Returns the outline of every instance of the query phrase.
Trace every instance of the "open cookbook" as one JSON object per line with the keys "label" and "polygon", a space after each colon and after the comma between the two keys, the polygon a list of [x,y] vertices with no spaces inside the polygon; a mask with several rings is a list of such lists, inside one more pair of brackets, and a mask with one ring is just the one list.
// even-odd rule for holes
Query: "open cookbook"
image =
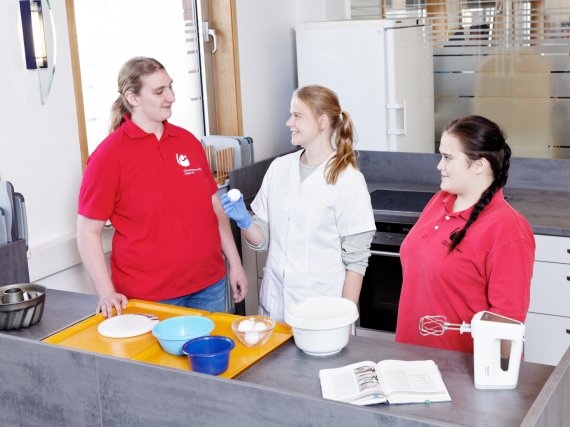
{"label": "open cookbook", "polygon": [[337,368],[320,370],[319,375],[323,397],[329,399],[360,405],[367,405],[379,403],[399,404],[408,403],[426,403],[452,401],[444,383],[439,370],[435,362],[431,360],[417,361],[384,360],[377,363],[370,361],[364,361]]}

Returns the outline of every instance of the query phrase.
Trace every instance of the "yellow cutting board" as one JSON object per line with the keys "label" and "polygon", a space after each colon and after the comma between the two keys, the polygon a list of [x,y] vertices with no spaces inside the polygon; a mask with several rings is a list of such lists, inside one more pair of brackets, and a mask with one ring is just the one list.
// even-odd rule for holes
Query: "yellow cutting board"
{"label": "yellow cutting board", "polygon": [[[106,319],[101,314],[97,314],[44,339],[44,342],[61,346],[140,361],[185,370],[191,370],[187,356],[175,356],[165,352],[151,332],[139,336],[128,338],[110,338],[100,335],[97,329],[99,324]],[[248,348],[239,341],[231,329],[232,322],[242,316],[224,313],[212,313],[205,311],[146,301],[130,299],[124,314],[135,314],[140,313],[156,315],[160,321],[171,317],[189,315],[201,315],[214,320],[215,328],[210,335],[220,335],[228,337],[234,340],[236,345],[230,354],[230,360],[228,370],[218,376],[229,378],[233,378],[269,354],[292,337],[292,330],[287,324],[277,323],[271,336],[265,344],[258,348]]]}

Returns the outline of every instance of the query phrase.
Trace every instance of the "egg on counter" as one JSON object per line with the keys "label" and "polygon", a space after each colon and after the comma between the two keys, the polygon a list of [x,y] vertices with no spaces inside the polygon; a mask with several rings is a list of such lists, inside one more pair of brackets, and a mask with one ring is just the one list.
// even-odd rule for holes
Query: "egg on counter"
{"label": "egg on counter", "polygon": [[266,325],[262,322],[255,322],[254,320],[248,319],[240,322],[238,326],[238,330],[245,333],[244,339],[248,345],[252,345],[256,344],[260,338],[259,332],[264,331],[267,329]]}
{"label": "egg on counter", "polygon": [[254,331],[265,331],[267,329],[266,325],[262,322],[255,322],[254,327]]}
{"label": "egg on counter", "polygon": [[253,315],[245,318],[239,318],[234,321],[231,326],[232,330],[240,342],[247,347],[255,348],[264,345],[270,338],[276,325],[275,321],[269,317],[257,315]]}
{"label": "egg on counter", "polygon": [[238,324],[238,330],[242,332],[254,331],[255,321],[250,319],[249,319],[243,321]]}

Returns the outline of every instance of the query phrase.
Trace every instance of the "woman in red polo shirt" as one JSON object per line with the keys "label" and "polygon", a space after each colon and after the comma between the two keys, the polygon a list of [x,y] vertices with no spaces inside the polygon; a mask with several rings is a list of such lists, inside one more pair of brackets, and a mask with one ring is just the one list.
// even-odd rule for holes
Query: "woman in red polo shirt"
{"label": "woman in red polo shirt", "polygon": [[[229,264],[229,278],[235,302],[243,300],[247,291],[247,280],[224,211],[216,194],[218,189],[208,166],[204,151],[199,141],[189,132],[168,122],[175,99],[171,79],[161,63],[151,58],[137,57],[127,61],[120,71],[118,82],[119,95],[112,108],[111,133],[90,156],[80,190],[78,216],[78,246],[84,264],[93,282],[99,297],[97,308],[104,316],[111,316],[114,307],[118,315],[126,306],[128,298],[156,301],[211,311],[224,311],[226,298],[226,274],[224,254]],[[102,230],[107,219],[115,228],[112,245],[111,272],[109,276],[101,243]]]}
{"label": "woman in red polo shirt", "polygon": [[421,336],[418,326],[420,318],[427,315],[444,315],[450,323],[470,322],[475,313],[486,310],[524,322],[529,304],[535,245],[533,234],[528,222],[505,201],[502,190],[507,181],[511,152],[499,127],[488,119],[478,116],[469,116],[452,122],[443,133],[440,144],[441,160],[437,167],[441,174],[441,190],[431,200],[401,246],[401,259],[403,271],[403,283],[399,306],[396,341],[467,352],[473,352],[472,335],[449,331],[440,336]]}

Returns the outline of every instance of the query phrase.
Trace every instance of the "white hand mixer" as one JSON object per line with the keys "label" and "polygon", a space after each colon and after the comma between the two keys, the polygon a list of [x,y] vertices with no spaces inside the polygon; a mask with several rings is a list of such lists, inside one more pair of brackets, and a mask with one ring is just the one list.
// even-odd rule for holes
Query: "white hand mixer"
{"label": "white hand mixer", "polygon": [[419,322],[419,330],[422,335],[432,335],[439,336],[448,330],[455,330],[461,333],[470,332],[474,341],[474,377],[475,387],[479,389],[511,389],[517,386],[524,337],[525,325],[518,321],[491,312],[484,311],[476,313],[473,317],[471,324],[464,323],[460,324],[448,323],[446,317],[439,315],[422,317]]}

